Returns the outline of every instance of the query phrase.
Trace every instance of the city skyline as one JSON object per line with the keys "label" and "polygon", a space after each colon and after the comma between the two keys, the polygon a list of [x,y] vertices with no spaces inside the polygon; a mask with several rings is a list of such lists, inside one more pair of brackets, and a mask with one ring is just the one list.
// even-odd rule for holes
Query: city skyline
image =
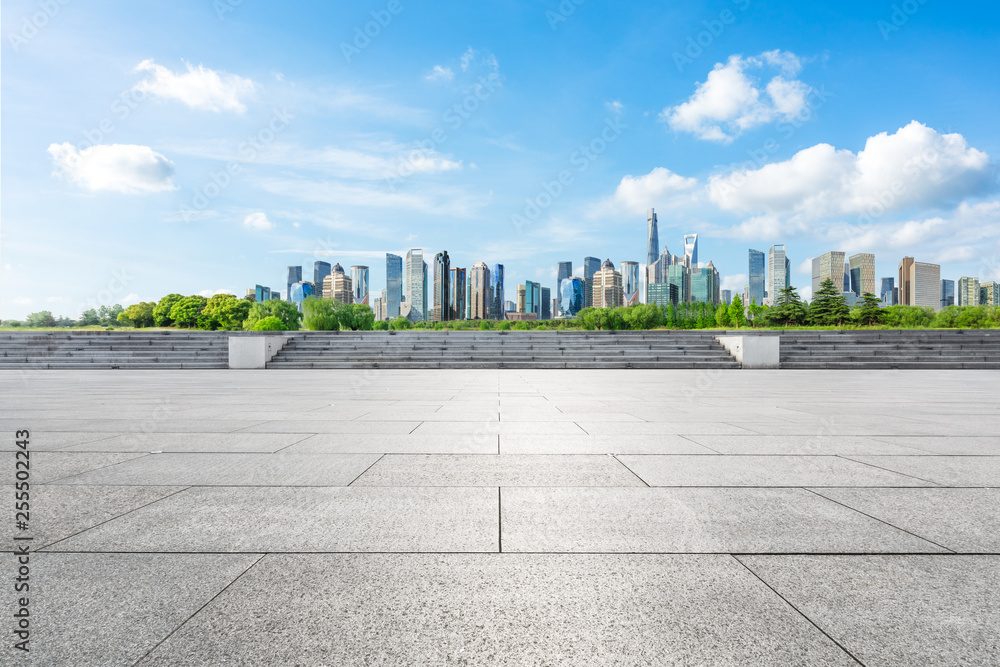
{"label": "city skyline", "polygon": [[[399,9],[305,3],[292,9],[260,4],[179,2],[120,12],[113,3],[67,4],[40,28],[32,24],[37,2],[12,0],[0,8],[6,26],[0,83],[4,100],[3,243],[0,261],[0,317],[13,320],[43,309],[75,318],[83,308],[148,301],[168,293],[237,293],[264,282],[287,294],[287,265],[369,265],[372,302],[386,283],[385,252],[404,257],[408,248],[452,248],[455,266],[503,263],[509,286],[531,281],[558,287],[558,262],[590,255],[640,263],[640,282],[649,256],[648,209],[657,209],[659,237],[679,256],[684,234],[697,234],[701,253],[719,268],[721,287],[740,295],[749,281],[746,249],[785,244],[792,284],[811,296],[811,259],[831,250],[882,257],[874,279],[897,275],[895,263],[904,255],[941,266],[941,277],[1000,279],[1000,194],[995,165],[1000,139],[993,112],[1000,100],[990,65],[998,60],[1000,7],[921,4],[901,21],[890,4],[842,3],[830,8],[797,3],[695,2],[669,7],[647,1],[612,7],[589,3],[564,16],[559,4],[393,5]],[[388,21],[362,49],[353,43],[375,13]]]}

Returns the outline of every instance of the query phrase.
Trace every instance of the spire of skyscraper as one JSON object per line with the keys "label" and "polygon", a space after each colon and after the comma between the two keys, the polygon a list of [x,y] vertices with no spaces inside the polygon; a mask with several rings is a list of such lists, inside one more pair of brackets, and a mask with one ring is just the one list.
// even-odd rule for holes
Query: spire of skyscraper
{"label": "spire of skyscraper", "polygon": [[657,261],[659,254],[659,245],[658,236],[657,217],[654,209],[650,208],[647,214],[648,237],[647,248],[647,267]]}

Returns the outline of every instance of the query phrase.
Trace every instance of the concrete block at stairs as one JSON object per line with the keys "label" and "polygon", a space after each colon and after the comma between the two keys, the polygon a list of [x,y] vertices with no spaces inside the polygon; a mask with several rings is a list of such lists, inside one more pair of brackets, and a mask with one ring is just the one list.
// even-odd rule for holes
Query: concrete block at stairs
{"label": "concrete block at stairs", "polygon": [[745,336],[735,335],[733,336],[719,336],[715,338],[743,368],[752,368],[761,369],[768,368],[775,369],[779,367],[780,359],[780,336],[768,336],[752,335]]}
{"label": "concrete block at stairs", "polygon": [[285,345],[290,340],[290,336],[274,336],[229,336],[229,369],[263,369]]}

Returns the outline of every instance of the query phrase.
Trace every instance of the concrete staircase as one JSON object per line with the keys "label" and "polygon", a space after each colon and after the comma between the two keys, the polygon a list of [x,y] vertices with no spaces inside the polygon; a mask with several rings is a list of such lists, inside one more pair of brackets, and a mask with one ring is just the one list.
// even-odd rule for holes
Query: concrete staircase
{"label": "concrete staircase", "polygon": [[1000,330],[885,330],[881,331],[795,331],[781,332],[780,365],[781,369],[1000,369]]}
{"label": "concrete staircase", "polygon": [[497,332],[475,331],[401,331],[397,332],[298,332],[266,367],[275,369],[338,368],[390,368],[394,369],[425,368],[657,368],[739,368],[737,364],[714,338],[711,332],[691,332],[523,331]]}
{"label": "concrete staircase", "polygon": [[52,332],[0,332],[0,370],[7,369],[211,369],[228,368],[228,332],[175,331],[124,332],[108,331],[56,331]]}

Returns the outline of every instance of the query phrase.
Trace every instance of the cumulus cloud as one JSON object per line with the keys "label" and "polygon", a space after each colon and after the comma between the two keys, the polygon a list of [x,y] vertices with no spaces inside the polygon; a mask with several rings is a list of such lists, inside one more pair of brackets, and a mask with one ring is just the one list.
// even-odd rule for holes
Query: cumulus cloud
{"label": "cumulus cloud", "polygon": [[60,144],[51,144],[47,150],[53,159],[54,175],[60,176],[84,189],[92,191],[116,191],[131,194],[154,193],[176,189],[173,183],[174,165],[170,160],[146,146],[113,144],[92,146],[81,151],[68,142]]}
{"label": "cumulus cloud", "polygon": [[454,77],[454,72],[449,68],[438,65],[435,65],[431,72],[425,76],[426,80],[434,82],[441,81],[451,81]]}
{"label": "cumulus cloud", "polygon": [[244,226],[251,229],[262,230],[270,230],[274,228],[274,224],[269,220],[264,212],[257,212],[247,215],[243,222]]}
{"label": "cumulus cloud", "polygon": [[662,205],[664,197],[690,192],[698,185],[697,179],[680,176],[663,167],[657,167],[647,174],[639,176],[625,175],[619,184],[613,197],[613,203],[624,207],[633,212],[641,212],[657,205]]}
{"label": "cumulus cloud", "polygon": [[192,108],[218,112],[226,111],[245,112],[247,108],[240,98],[252,94],[256,85],[251,79],[209,69],[201,65],[195,67],[187,63],[187,72],[176,73],[161,65],[157,65],[151,60],[145,60],[135,67],[135,72],[150,72],[149,76],[137,84],[133,89],[164,100],[177,100]]}
{"label": "cumulus cloud", "polygon": [[236,295],[232,290],[224,289],[219,290],[203,290],[198,292],[198,294],[206,298],[210,298],[216,295],[225,294]]}
{"label": "cumulus cloud", "polygon": [[[776,120],[790,120],[805,109],[811,88],[806,84],[794,78],[801,69],[801,60],[791,52],[771,51],[754,57],[731,56],[725,64],[719,62],[704,82],[699,83],[693,95],[683,103],[663,110],[659,116],[675,131],[691,133],[702,139],[729,143],[745,130]],[[750,71],[767,69],[781,71],[762,88]]]}
{"label": "cumulus cloud", "polygon": [[605,102],[605,108],[610,112],[616,115],[620,115],[623,111],[623,104],[618,100],[613,101]]}
{"label": "cumulus cloud", "polygon": [[864,149],[857,153],[823,144],[804,149],[788,160],[756,168],[747,168],[711,177],[708,186],[709,199],[724,210],[761,215],[751,225],[759,229],[783,215],[791,226],[801,226],[813,220],[842,215],[861,216],[868,219],[912,207],[941,207],[953,205],[968,197],[985,193],[996,187],[988,154],[969,146],[961,134],[941,134],[916,120],[892,134],[884,132],[868,139]]}
{"label": "cumulus cloud", "polygon": [[138,294],[131,293],[122,298],[119,302],[121,306],[127,306],[140,303],[141,300]]}

